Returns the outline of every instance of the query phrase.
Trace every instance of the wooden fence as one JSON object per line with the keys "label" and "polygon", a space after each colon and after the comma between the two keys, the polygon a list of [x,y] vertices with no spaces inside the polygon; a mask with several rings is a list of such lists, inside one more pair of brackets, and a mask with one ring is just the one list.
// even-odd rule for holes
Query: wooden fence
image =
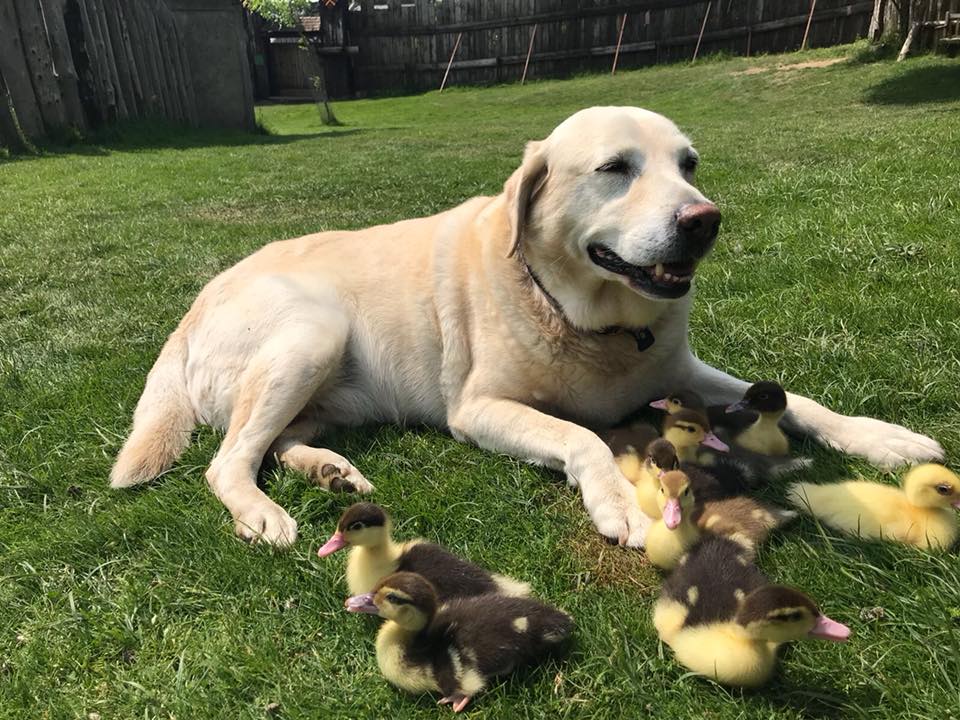
{"label": "wooden fence", "polygon": [[0,144],[18,148],[28,145],[29,138],[60,135],[66,130],[84,130],[127,118],[159,117],[190,125],[207,124],[253,127],[253,104],[246,39],[239,0],[206,0],[199,4],[191,0],[0,0]]}
{"label": "wooden fence", "polygon": [[[721,51],[739,55],[797,50],[805,33],[812,0],[596,0],[355,0],[347,12],[343,0],[320,21],[345,24],[341,45],[354,51],[351,82],[338,84],[353,87],[360,95],[422,91],[439,87],[455,45],[460,40],[448,82],[452,84],[481,84],[520,81],[529,49],[531,53],[528,78],[562,77],[581,72],[609,71],[620,39],[617,67],[623,69],[691,58],[703,27],[700,56]],[[809,32],[809,46],[822,46],[849,42],[866,34],[875,0],[817,0]]]}

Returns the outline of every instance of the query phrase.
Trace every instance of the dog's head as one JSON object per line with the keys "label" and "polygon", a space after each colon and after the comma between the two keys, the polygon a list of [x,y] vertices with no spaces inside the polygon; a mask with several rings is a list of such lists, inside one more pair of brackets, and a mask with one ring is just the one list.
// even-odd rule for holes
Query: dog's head
{"label": "dog's head", "polygon": [[689,141],[672,122],[655,113],[632,107],[597,107],[580,111],[561,123],[545,140],[528,143],[522,165],[504,185],[512,236],[511,253],[521,253],[580,327],[628,322],[637,314],[625,310],[625,305],[641,306],[683,298],[689,293],[696,265],[714,245],[720,222],[720,211],[693,184],[699,157]]}

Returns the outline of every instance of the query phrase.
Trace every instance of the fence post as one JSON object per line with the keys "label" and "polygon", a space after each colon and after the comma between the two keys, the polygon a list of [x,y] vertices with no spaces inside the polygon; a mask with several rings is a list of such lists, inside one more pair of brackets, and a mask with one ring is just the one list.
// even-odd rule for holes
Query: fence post
{"label": "fence post", "polygon": [[807,49],[808,37],[817,0],[811,0],[811,5],[800,49],[803,50]]}
{"label": "fence post", "polygon": [[462,31],[457,36],[454,47],[451,54],[439,91],[440,93],[444,90],[452,64],[461,42],[462,36]]}
{"label": "fence post", "polygon": [[538,24],[534,23],[531,35],[521,80],[521,85],[525,84],[525,81],[532,52],[534,41],[536,35]]}
{"label": "fence post", "polygon": [[707,7],[704,15],[694,53],[691,63],[692,64],[697,60],[698,55],[705,29],[706,24],[708,19],[712,4],[712,0],[707,3]]}
{"label": "fence post", "polygon": [[614,75],[616,70],[624,31],[627,18],[627,14],[624,12],[619,31],[618,38],[612,65],[611,75]]}

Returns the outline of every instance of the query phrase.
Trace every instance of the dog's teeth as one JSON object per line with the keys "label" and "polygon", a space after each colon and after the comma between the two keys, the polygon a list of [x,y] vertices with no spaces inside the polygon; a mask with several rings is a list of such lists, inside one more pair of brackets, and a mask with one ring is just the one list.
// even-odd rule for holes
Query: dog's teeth
{"label": "dog's teeth", "polygon": [[655,276],[658,280],[664,276],[664,264],[656,264],[655,269]]}
{"label": "dog's teeth", "polygon": [[669,282],[673,282],[674,276],[669,273],[664,273],[663,278],[665,280]]}

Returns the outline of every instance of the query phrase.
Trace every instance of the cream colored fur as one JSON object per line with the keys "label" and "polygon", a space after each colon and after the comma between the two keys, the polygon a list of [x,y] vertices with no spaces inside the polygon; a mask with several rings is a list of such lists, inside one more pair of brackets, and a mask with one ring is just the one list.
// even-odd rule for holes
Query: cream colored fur
{"label": "cream colored fur", "polygon": [[[348,460],[328,450],[308,446],[330,427],[377,423],[425,423],[450,429],[455,438],[564,472],[601,534],[641,546],[648,525],[609,449],[588,426],[608,426],[651,399],[686,384],[713,404],[741,398],[748,385],[698,361],[688,347],[687,328],[693,293],[668,301],[649,298],[589,260],[586,245],[599,241],[631,263],[645,266],[677,258],[676,214],[682,205],[706,201],[680,163],[690,141],[666,118],[640,109],[607,107],[582,110],[558,126],[545,140],[529,143],[522,163],[497,196],[475,198],[440,214],[352,232],[326,232],[270,244],[209,281],[172,335],[149,376],[135,413],[133,429],[112,470],[111,485],[124,488],[147,480],[171,466],[197,423],[226,429],[224,439],[206,474],[211,489],[231,512],[239,536],[285,546],[296,539],[297,523],[256,486],[257,470],[267,454],[327,485],[322,466],[332,464],[362,492],[373,487]],[[787,423],[831,445],[887,465],[941,456],[937,442],[874,419],[842,417],[805,398],[790,396]],[[642,353],[628,335],[592,333],[609,326],[650,327],[657,342]],[[616,153],[629,158],[638,170],[627,177],[596,171]],[[564,320],[529,279],[523,257],[563,308]]]}

